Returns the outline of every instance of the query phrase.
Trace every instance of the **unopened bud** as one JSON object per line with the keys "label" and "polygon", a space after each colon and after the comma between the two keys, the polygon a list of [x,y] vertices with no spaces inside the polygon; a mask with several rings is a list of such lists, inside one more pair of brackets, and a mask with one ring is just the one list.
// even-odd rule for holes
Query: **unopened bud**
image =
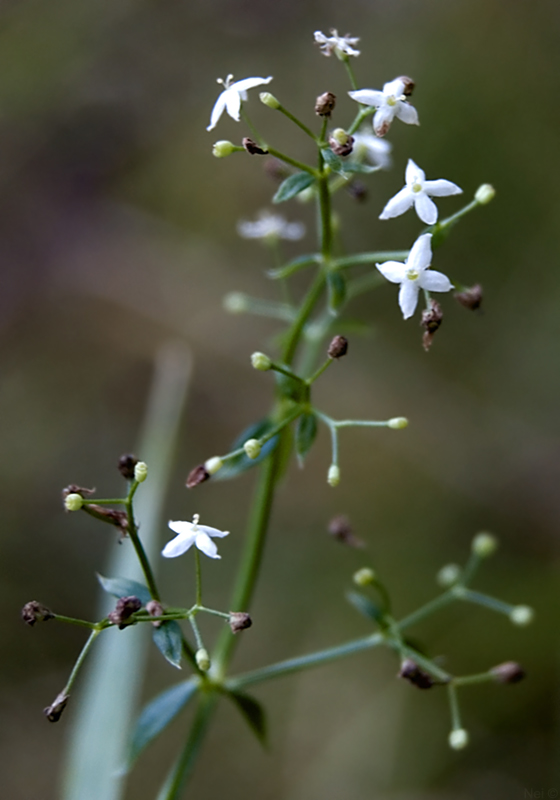
{"label": "unopened bud", "polygon": [[497,682],[505,684],[513,684],[523,680],[526,676],[526,674],[522,667],[516,662],[511,661],[509,662],[505,662],[494,667],[490,671],[494,676]]}
{"label": "unopened bud", "polygon": [[348,348],[348,341],[345,337],[340,335],[336,335],[332,340],[329,345],[327,352],[328,357],[332,359],[337,359],[342,357],[346,355]]}
{"label": "unopened bud", "polygon": [[532,608],[528,606],[520,605],[513,608],[509,616],[512,623],[518,626],[523,627],[528,625],[534,620],[534,612]]}
{"label": "unopened bud", "polygon": [[[146,605],[146,610],[150,616],[157,617],[161,617],[164,613],[164,609],[162,605],[159,601],[151,599]],[[154,628],[159,628],[163,624],[163,620],[155,620],[152,624]]]}
{"label": "unopened bud", "polygon": [[61,692],[50,706],[44,709],[44,713],[50,722],[57,722],[65,708],[69,699],[69,695]]}
{"label": "unopened bud", "polygon": [[210,474],[206,469],[205,465],[201,464],[192,469],[188,476],[187,475],[186,484],[187,488],[193,488],[210,478]]}
{"label": "unopened bud", "polygon": [[212,475],[219,471],[223,466],[223,460],[219,457],[215,456],[208,459],[204,464],[204,468],[209,475]]}
{"label": "unopened bud", "polygon": [[473,538],[471,546],[472,552],[480,558],[487,558],[494,554],[498,546],[498,541],[496,537],[491,534],[482,531]]}
{"label": "unopened bud", "polygon": [[263,92],[258,95],[262,103],[272,109],[276,110],[280,108],[280,102],[271,93],[267,92]]}
{"label": "unopened bud", "polygon": [[133,623],[130,620],[133,614],[139,610],[142,606],[141,600],[135,596],[127,596],[118,599],[115,609],[107,615],[108,620],[114,624],[118,625],[120,630],[124,629],[128,625]]}
{"label": "unopened bud", "polygon": [[317,97],[315,105],[315,112],[317,115],[326,117],[330,116],[335,107],[336,101],[336,96],[330,92],[326,92]]}
{"label": "unopened bud", "polygon": [[469,741],[469,737],[468,732],[464,729],[460,728],[452,731],[449,735],[449,745],[452,749],[457,750],[464,749],[468,745]]}
{"label": "unopened bud", "polygon": [[337,540],[344,544],[357,549],[361,549],[365,548],[365,542],[354,535],[349,519],[344,515],[338,515],[329,521],[328,529],[329,533]]}
{"label": "unopened bud", "polygon": [[237,633],[248,628],[252,626],[252,620],[249,614],[245,612],[230,612],[229,620],[229,624],[231,629],[233,633]]}
{"label": "unopened bud", "polygon": [[454,293],[454,298],[463,306],[471,310],[476,310],[480,307],[483,297],[483,292],[481,284],[476,284],[471,287],[466,288],[462,291]]}
{"label": "unopened bud", "polygon": [[195,655],[195,659],[198,666],[201,671],[205,672],[210,669],[211,663],[209,655],[206,649],[200,647],[197,651]]}
{"label": "unopened bud", "polygon": [[340,482],[340,469],[336,464],[332,464],[329,469],[327,479],[328,484],[333,487],[337,487]]}
{"label": "unopened bud", "polygon": [[390,419],[387,424],[389,428],[397,430],[406,428],[409,423],[408,419],[404,417],[396,417]]}
{"label": "unopened bud", "polygon": [[248,300],[246,295],[240,292],[233,292],[228,294],[224,297],[223,304],[224,309],[230,313],[237,314],[246,312],[248,310],[249,306]]}
{"label": "unopened bud", "polygon": [[375,583],[376,577],[374,570],[368,567],[364,567],[356,571],[353,576],[353,582],[362,588]]}
{"label": "unopened bud", "polygon": [[271,359],[265,354],[261,352],[254,352],[251,357],[251,362],[254,369],[261,371],[266,371],[271,369],[272,363]]}
{"label": "unopened bud", "polygon": [[413,685],[420,689],[428,689],[433,687],[434,683],[433,677],[423,670],[411,659],[408,658],[403,660],[398,676],[408,681]]}
{"label": "unopened bud", "polygon": [[461,576],[462,572],[461,567],[456,564],[451,563],[442,567],[437,574],[436,579],[439,585],[443,587],[449,587],[457,583]]}
{"label": "unopened bud", "polygon": [[145,481],[148,475],[148,467],[145,462],[139,461],[136,465],[134,469],[134,477],[137,482],[141,483]]}
{"label": "unopened bud", "polygon": [[137,463],[138,463],[138,459],[134,455],[130,454],[124,454],[119,458],[118,465],[118,469],[121,474],[125,479],[130,480],[134,480],[134,469]]}
{"label": "unopened bud", "polygon": [[260,454],[261,450],[261,446],[260,442],[256,439],[248,439],[243,446],[243,448],[248,457],[252,459],[256,459]]}
{"label": "unopened bud", "polygon": [[32,627],[37,622],[47,621],[54,618],[55,616],[50,609],[37,601],[30,601],[22,608],[21,615],[24,622]]}
{"label": "unopened bud", "polygon": [[254,155],[268,155],[269,151],[259,146],[257,142],[247,136],[242,139],[242,144],[244,148],[249,154]]}
{"label": "unopened bud", "polygon": [[64,504],[67,511],[77,511],[81,509],[83,505],[83,498],[80,494],[72,493],[67,495],[64,501]]}
{"label": "unopened bud", "polygon": [[411,96],[415,87],[415,83],[412,78],[402,75],[404,76],[399,76],[398,80],[402,81],[404,84],[403,94],[408,97]]}
{"label": "unopened bud", "polygon": [[232,142],[225,140],[220,140],[215,142],[213,146],[212,152],[215,157],[220,158],[226,157],[230,155],[235,152],[237,148]]}
{"label": "unopened bud", "polygon": [[478,203],[483,205],[488,203],[492,201],[495,196],[496,191],[492,185],[488,184],[482,184],[477,190],[475,194],[475,199]]}
{"label": "unopened bud", "polygon": [[331,134],[329,138],[329,144],[331,149],[336,155],[344,157],[350,154],[353,148],[354,138],[343,129],[341,128],[336,128]]}

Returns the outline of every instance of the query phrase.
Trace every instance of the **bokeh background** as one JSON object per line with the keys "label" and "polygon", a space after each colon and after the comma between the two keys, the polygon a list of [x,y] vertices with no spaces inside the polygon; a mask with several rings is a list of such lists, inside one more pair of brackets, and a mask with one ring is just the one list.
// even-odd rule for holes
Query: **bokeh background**
{"label": "bokeh background", "polygon": [[[471,313],[444,297],[445,320],[429,355],[423,351],[417,317],[404,324],[397,307],[395,287],[387,286],[351,305],[350,314],[371,324],[369,335],[352,337],[349,356],[326,374],[317,387],[318,404],[335,417],[380,418],[404,414],[412,423],[407,431],[345,431],[341,444],[342,481],[336,492],[325,484],[329,439],[323,432],[302,473],[293,465],[279,493],[250,632],[245,635],[234,669],[246,669],[368,633],[368,624],[343,600],[354,570],[370,561],[392,589],[397,615],[433,597],[438,567],[465,559],[473,534],[482,528],[498,534],[502,549],[477,578],[478,589],[537,609],[535,625],[517,630],[503,616],[461,606],[423,624],[416,634],[455,673],[479,671],[509,658],[525,664],[530,680],[516,687],[486,686],[463,691],[463,715],[473,743],[460,754],[447,749],[448,712],[444,693],[419,691],[395,679],[398,663],[383,650],[254,689],[269,711],[271,748],[264,753],[231,707],[222,707],[196,770],[191,796],[278,800],[523,798],[560,790],[557,674],[558,652],[558,349],[560,288],[558,234],[560,10],[555,0],[357,0],[313,2],[89,0],[5,0],[0,7],[0,350],[1,642],[0,679],[1,794],[11,800],[60,798],[60,776],[75,706],[53,727],[41,713],[62,687],[84,637],[79,631],[54,624],[28,629],[19,620],[19,607],[36,597],[60,612],[92,618],[99,597],[94,572],[103,570],[114,541],[112,530],[61,510],[60,489],[70,482],[96,486],[101,496],[120,491],[117,456],[136,448],[158,351],[172,340],[190,351],[195,366],[163,518],[189,518],[197,510],[208,523],[234,532],[221,546],[222,562],[205,565],[207,603],[226,608],[255,475],[186,492],[183,481],[190,467],[226,447],[240,430],[267,410],[271,377],[251,371],[248,356],[255,349],[271,350],[277,322],[222,312],[222,296],[235,289],[276,300],[278,287],[265,276],[270,257],[260,245],[238,239],[235,224],[268,204],[275,187],[257,157],[212,158],[211,145],[218,138],[240,139],[247,130],[225,116],[212,134],[205,132],[220,76],[274,75],[271,91],[311,125],[315,96],[329,89],[341,98],[334,122],[344,124],[353,112],[344,71],[336,59],[324,59],[312,41],[313,30],[335,28],[362,37],[355,67],[360,86],[378,87],[400,73],[414,76],[421,127],[393,125],[394,170],[373,176],[367,204],[358,204],[344,192],[336,200],[346,250],[408,247],[421,229],[413,213],[389,223],[376,223],[382,204],[400,188],[407,157],[415,158],[429,176],[452,179],[470,196],[483,181],[496,185],[498,198],[463,221],[437,256],[437,268],[464,283],[484,284],[484,312]],[[152,799],[188,723],[188,713],[146,755],[130,779],[127,798]],[[260,104],[255,91],[247,108],[270,142],[300,158],[311,157],[306,140],[282,118]],[[327,520],[341,511],[349,515],[368,551],[348,551],[327,535]],[[180,559],[161,568],[176,600],[192,591],[191,563]],[[155,653],[142,692],[146,699],[178,677]],[[284,208],[290,218],[313,224],[312,210],[293,201]],[[461,197],[441,200],[444,215],[460,208]],[[314,247],[310,232],[302,250]]]}

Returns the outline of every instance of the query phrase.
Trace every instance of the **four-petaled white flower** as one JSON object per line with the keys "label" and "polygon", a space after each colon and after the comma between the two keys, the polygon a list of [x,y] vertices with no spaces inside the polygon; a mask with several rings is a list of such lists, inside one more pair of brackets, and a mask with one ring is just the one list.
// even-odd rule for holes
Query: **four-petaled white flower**
{"label": "four-petaled white flower", "polygon": [[353,45],[356,45],[359,41],[359,37],[351,37],[349,33],[344,36],[339,36],[337,29],[331,29],[331,35],[329,38],[320,31],[315,31],[314,36],[315,42],[320,45],[320,48],[324,56],[330,57],[334,51],[337,57],[342,60],[348,56],[359,56],[361,51],[354,49]]}
{"label": "four-petaled white flower", "polygon": [[432,252],[431,247],[432,234],[423,234],[416,241],[412,247],[405,263],[390,261],[375,265],[381,274],[391,282],[400,284],[399,298],[398,300],[404,319],[411,318],[417,306],[419,289],[423,289],[428,291],[443,292],[451,290],[453,286],[447,277],[442,273],[428,269],[431,263]]}
{"label": "four-petaled white flower", "polygon": [[267,209],[260,212],[256,221],[240,221],[237,226],[238,234],[244,238],[251,238],[273,240],[281,238],[294,241],[302,238],[305,233],[305,227],[303,223],[299,222],[287,222],[283,216],[271,213]]}
{"label": "four-petaled white flower", "polygon": [[389,200],[379,218],[383,220],[389,219],[403,214],[413,205],[418,216],[423,222],[429,225],[435,224],[438,217],[438,210],[436,204],[430,199],[430,195],[436,197],[460,194],[463,190],[452,182],[444,179],[433,180],[429,181],[425,180],[425,173],[409,158],[405,173],[406,186],[397,193],[394,197]]}
{"label": "four-petaled white flower", "polygon": [[241,102],[247,100],[247,90],[263,84],[267,84],[274,78],[270,77],[266,78],[259,77],[247,78],[233,83],[233,75],[229,74],[225,81],[221,79],[217,79],[218,83],[224,86],[224,90],[219,96],[212,110],[210,124],[206,129],[209,131],[215,128],[224,110],[235,120],[239,122],[240,116]]}
{"label": "four-petaled white flower", "polygon": [[168,521],[168,527],[179,535],[168,542],[162,551],[164,557],[171,558],[179,556],[186,552],[193,544],[202,552],[210,558],[218,559],[222,557],[217,554],[217,547],[211,538],[221,538],[227,536],[229,532],[220,530],[204,525],[199,525],[199,514],[194,514],[192,523],[185,521]]}
{"label": "four-petaled white flower", "polygon": [[390,82],[385,84],[382,91],[370,89],[365,89],[349,92],[350,97],[361,104],[375,107],[377,110],[373,118],[373,127],[376,135],[382,137],[388,132],[391,123],[395,116],[408,124],[419,124],[417,110],[407,102],[405,92],[406,82],[399,77]]}
{"label": "four-petaled white flower", "polygon": [[352,155],[360,160],[365,156],[370,163],[382,169],[389,169],[392,164],[391,153],[392,147],[391,143],[372,134],[367,131],[362,130],[353,134],[354,141]]}

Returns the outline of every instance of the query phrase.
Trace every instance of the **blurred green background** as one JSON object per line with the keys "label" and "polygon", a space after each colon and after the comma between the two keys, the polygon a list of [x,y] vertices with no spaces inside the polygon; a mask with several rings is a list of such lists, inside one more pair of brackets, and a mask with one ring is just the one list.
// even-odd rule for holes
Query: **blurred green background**
{"label": "blurred green background", "polygon": [[[187,494],[183,483],[189,468],[226,447],[239,431],[268,408],[272,380],[250,369],[249,353],[271,348],[276,322],[224,314],[221,298],[234,289],[275,299],[278,287],[266,278],[268,253],[236,235],[236,223],[266,206],[275,187],[256,156],[214,160],[210,147],[217,138],[241,139],[247,130],[224,116],[214,132],[205,132],[220,76],[274,75],[270,90],[311,125],[315,96],[329,89],[341,99],[333,122],[344,125],[354,110],[341,64],[322,57],[312,40],[313,30],[335,28],[361,37],[362,56],[354,63],[360,87],[379,88],[400,73],[414,76],[421,128],[393,124],[394,169],[372,177],[368,203],[359,205],[343,192],[336,199],[346,250],[409,247],[421,227],[412,213],[390,223],[376,223],[382,206],[401,186],[407,157],[413,157],[431,178],[446,177],[462,186],[468,199],[483,181],[496,185],[497,199],[462,222],[437,256],[436,267],[459,282],[484,284],[484,313],[472,314],[444,297],[445,320],[428,355],[422,350],[418,316],[404,324],[389,285],[355,303],[350,312],[373,323],[370,337],[352,337],[349,356],[327,373],[316,388],[321,408],[336,417],[381,418],[406,414],[412,423],[407,431],[345,431],[341,444],[342,484],[334,491],[325,482],[330,453],[324,430],[302,473],[293,465],[279,493],[250,633],[245,634],[234,669],[246,669],[368,633],[370,627],[343,600],[352,572],[369,558],[392,589],[397,615],[410,611],[437,591],[434,575],[443,563],[465,560],[473,533],[483,528],[499,535],[502,550],[477,579],[476,588],[537,609],[536,624],[524,630],[485,610],[457,607],[425,623],[416,633],[453,673],[475,672],[510,658],[524,663],[530,679],[516,688],[487,686],[463,691],[463,714],[473,745],[459,754],[447,749],[448,711],[443,692],[422,693],[395,679],[398,663],[383,650],[254,689],[270,713],[271,750],[263,753],[233,709],[223,704],[195,773],[192,796],[278,800],[522,798],[560,788],[557,675],[558,468],[558,229],[560,8],[555,0],[348,0],[344,3],[240,0],[133,2],[125,0],[6,0],[0,8],[0,298],[1,550],[1,795],[10,800],[57,799],[63,753],[75,707],[54,727],[41,714],[64,684],[84,635],[56,624],[26,629],[17,616],[24,602],[37,598],[61,613],[92,618],[98,597],[94,571],[103,571],[114,537],[112,530],[61,510],[60,489],[72,481],[113,496],[122,486],[114,465],[120,453],[136,449],[157,351],[169,340],[185,343],[196,363],[164,517],[188,519],[197,511],[206,523],[233,531],[221,546],[222,562],[205,563],[206,603],[226,609],[255,474],[233,483],[208,483]],[[152,800],[187,725],[185,716],[146,754],[131,778],[127,798]],[[300,158],[311,157],[305,137],[258,101],[256,90],[247,108],[270,142]],[[344,549],[326,534],[327,520],[340,511],[350,515],[357,535],[368,542],[366,554]],[[180,559],[161,568],[174,602],[192,594],[191,560]],[[156,652],[143,690],[146,698],[178,678]],[[312,210],[293,201],[283,211],[312,225]],[[461,207],[461,198],[440,201],[443,216]],[[310,231],[302,251],[314,248]]]}

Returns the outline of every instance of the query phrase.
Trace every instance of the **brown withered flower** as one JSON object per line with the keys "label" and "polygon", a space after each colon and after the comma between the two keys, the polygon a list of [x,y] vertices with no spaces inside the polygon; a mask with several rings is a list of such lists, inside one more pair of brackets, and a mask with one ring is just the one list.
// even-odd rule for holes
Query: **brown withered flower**
{"label": "brown withered flower", "polygon": [[205,468],[204,464],[200,464],[191,470],[187,478],[186,483],[186,488],[193,488],[209,479],[211,477],[209,472]]}
{"label": "brown withered flower", "polygon": [[24,605],[21,612],[21,616],[24,622],[32,627],[37,622],[47,621],[54,618],[55,616],[50,609],[37,601],[30,601]]}
{"label": "brown withered flower", "polygon": [[422,669],[411,659],[408,658],[403,660],[398,676],[408,681],[413,685],[420,689],[431,689],[435,682],[432,676]]}
{"label": "brown withered flower", "polygon": [[315,113],[320,116],[329,117],[334,109],[336,104],[336,96],[331,92],[326,92],[317,97],[315,105]]}
{"label": "brown withered flower", "polygon": [[461,291],[454,293],[454,297],[461,305],[470,310],[476,310],[480,308],[483,297],[483,290],[481,284],[476,284]]}
{"label": "brown withered flower", "polygon": [[259,146],[257,142],[247,136],[242,139],[242,145],[247,152],[252,155],[268,155],[269,151]]}
{"label": "brown withered flower", "polygon": [[328,525],[328,531],[331,536],[338,541],[346,545],[357,549],[361,549],[365,548],[365,542],[354,535],[352,527],[349,518],[345,515],[340,514],[331,519]]}
{"label": "brown withered flower", "polygon": [[514,684],[519,682],[525,678],[526,674],[521,665],[516,662],[511,661],[509,662],[505,662],[494,667],[490,671],[494,676],[497,682],[505,684]]}
{"label": "brown withered flower", "polygon": [[134,622],[129,619],[135,612],[139,611],[142,606],[141,600],[135,596],[127,596],[118,599],[115,609],[108,614],[107,617],[110,621],[118,626],[120,630],[121,630]]}
{"label": "brown withered flower", "polygon": [[443,316],[443,312],[441,306],[437,301],[430,299],[430,309],[423,310],[420,324],[425,330],[423,337],[423,346],[426,351],[430,349],[435,332],[438,330],[442,322]]}
{"label": "brown withered flower", "polygon": [[69,699],[69,695],[61,692],[55,699],[51,705],[44,709],[44,713],[50,722],[57,722],[65,708]]}
{"label": "brown withered flower", "polygon": [[248,628],[252,626],[252,620],[249,614],[245,612],[230,612],[229,620],[229,624],[231,629],[233,633],[237,633]]}
{"label": "brown withered flower", "polygon": [[329,358],[333,359],[337,359],[345,356],[348,350],[348,341],[345,337],[340,335],[336,335],[331,341],[328,348],[327,353]]}
{"label": "brown withered flower", "polygon": [[122,476],[127,480],[133,480],[135,476],[134,469],[139,460],[132,454],[128,453],[119,457],[118,464],[118,469]]}

